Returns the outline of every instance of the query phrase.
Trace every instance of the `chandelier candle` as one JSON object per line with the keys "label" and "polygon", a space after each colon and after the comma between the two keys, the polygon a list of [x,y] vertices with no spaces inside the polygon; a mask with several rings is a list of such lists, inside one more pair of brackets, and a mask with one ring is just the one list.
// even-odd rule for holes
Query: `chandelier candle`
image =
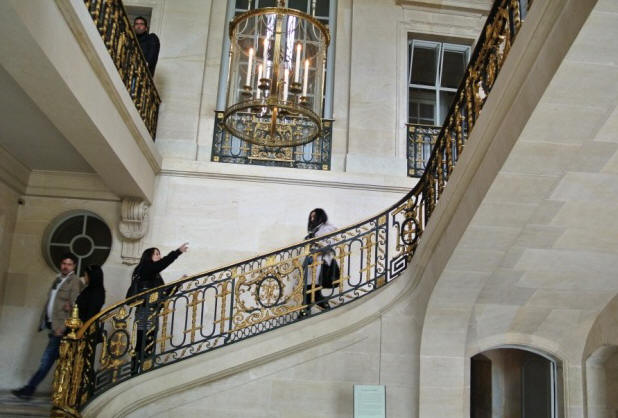
{"label": "chandelier candle", "polygon": [[299,83],[300,72],[301,52],[302,46],[300,42],[297,44],[296,51],[296,59],[295,68],[294,81],[295,83]]}
{"label": "chandelier candle", "polygon": [[285,102],[287,102],[288,98],[288,93],[289,73],[289,69],[287,68],[285,68],[284,73],[284,81],[283,100]]}
{"label": "chandelier candle", "polygon": [[263,73],[263,68],[262,64],[259,64],[258,67],[257,86],[258,84],[256,91],[256,98],[259,99],[260,97],[261,90],[259,86],[260,85],[260,81],[262,77]]}
{"label": "chandelier candle", "polygon": [[249,54],[247,71],[246,80],[246,85],[251,87],[252,83],[252,66],[254,50],[255,49],[251,48],[249,50]]}
{"label": "chandelier candle", "polygon": [[263,54],[264,70],[265,78],[268,78],[268,54],[269,42],[268,38],[264,38],[264,50]]}
{"label": "chandelier candle", "polygon": [[302,96],[306,97],[307,95],[308,79],[309,59],[305,60],[304,71],[303,85]]}

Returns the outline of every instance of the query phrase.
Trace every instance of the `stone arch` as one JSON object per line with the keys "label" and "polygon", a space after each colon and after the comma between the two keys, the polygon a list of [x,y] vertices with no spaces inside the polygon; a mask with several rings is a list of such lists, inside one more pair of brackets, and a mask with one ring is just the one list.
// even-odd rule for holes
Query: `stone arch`
{"label": "stone arch", "polygon": [[563,416],[564,407],[562,361],[554,356],[536,348],[520,345],[500,345],[480,352],[470,357],[470,418],[482,418],[496,416],[534,416],[551,418]]}

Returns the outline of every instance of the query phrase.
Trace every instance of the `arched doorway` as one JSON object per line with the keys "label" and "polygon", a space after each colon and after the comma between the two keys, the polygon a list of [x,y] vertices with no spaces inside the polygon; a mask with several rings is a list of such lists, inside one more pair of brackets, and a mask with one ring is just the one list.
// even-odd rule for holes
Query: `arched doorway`
{"label": "arched doorway", "polygon": [[503,347],[485,351],[476,355],[471,358],[470,383],[470,418],[512,417],[533,418],[561,418],[561,406],[558,401],[561,388],[560,366],[556,360],[543,354],[519,347]]}

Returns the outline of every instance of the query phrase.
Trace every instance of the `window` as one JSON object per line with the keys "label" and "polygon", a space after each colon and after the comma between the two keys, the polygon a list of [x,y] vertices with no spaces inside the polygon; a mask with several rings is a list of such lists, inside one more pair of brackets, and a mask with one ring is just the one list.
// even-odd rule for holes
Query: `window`
{"label": "window", "polygon": [[464,75],[470,54],[470,46],[441,42],[414,39],[409,41],[408,56],[409,63],[408,68],[408,123],[438,126],[442,125],[456,94],[459,85]]}
{"label": "window", "polygon": [[80,276],[85,267],[92,264],[103,265],[111,252],[112,236],[110,229],[102,219],[92,212],[80,211],[73,211],[56,218],[49,227],[44,237],[44,254],[47,261],[52,268],[57,271],[62,257],[65,253],[72,252],[78,259],[76,271]]}

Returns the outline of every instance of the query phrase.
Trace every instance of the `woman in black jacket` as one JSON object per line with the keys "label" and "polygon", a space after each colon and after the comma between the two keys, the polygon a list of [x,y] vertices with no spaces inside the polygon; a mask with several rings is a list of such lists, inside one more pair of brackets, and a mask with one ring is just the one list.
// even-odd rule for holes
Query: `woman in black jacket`
{"label": "woman in black jacket", "polygon": [[[143,252],[139,263],[135,268],[132,275],[132,280],[135,284],[137,293],[163,285],[164,283],[160,273],[188,249],[188,243],[184,243],[177,249],[162,257],[158,248],[153,247],[147,249]],[[150,358],[154,353],[154,343],[156,335],[155,322],[157,319],[156,311],[160,308],[159,301],[154,305],[147,305],[146,297],[143,304],[137,306],[135,314],[135,320],[137,324],[137,335],[135,347],[135,353],[132,363],[132,373],[137,374],[140,365],[146,358]],[[144,335],[147,336],[144,342]]]}
{"label": "woman in black jacket", "polygon": [[84,277],[86,286],[77,298],[75,303],[76,303],[78,307],[80,320],[84,323],[89,319],[99,313],[105,301],[105,292],[102,268],[98,265],[92,265],[86,268]]}
{"label": "woman in black jacket", "polygon": [[159,249],[154,247],[146,249],[142,254],[139,264],[135,268],[132,275],[132,280],[137,280],[137,291],[140,292],[165,284],[159,272],[167,268],[171,263],[177,259],[179,255],[187,251],[189,243],[185,243],[162,258]]}

